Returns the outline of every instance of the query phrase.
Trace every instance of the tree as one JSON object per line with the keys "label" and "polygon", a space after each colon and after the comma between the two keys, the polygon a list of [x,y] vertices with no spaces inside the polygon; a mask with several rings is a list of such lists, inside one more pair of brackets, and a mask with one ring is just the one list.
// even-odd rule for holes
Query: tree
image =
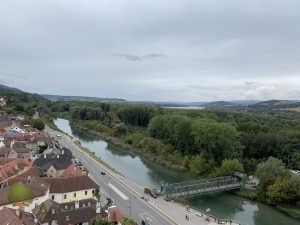
{"label": "tree", "polygon": [[219,167],[219,172],[221,176],[228,176],[232,175],[236,172],[244,172],[244,169],[242,164],[236,159],[226,159],[224,160],[223,160],[220,169]]}
{"label": "tree", "polygon": [[267,190],[268,186],[272,185],[278,177],[290,176],[288,172],[285,168],[284,163],[279,159],[273,157],[269,157],[267,161],[262,163],[258,164],[257,168],[256,173],[260,180],[259,189],[259,194],[263,197],[265,197]]}
{"label": "tree", "polygon": [[203,153],[201,153],[201,154],[193,156],[188,162],[188,168],[192,175],[196,176],[203,175],[208,173],[212,170],[213,166],[213,161],[208,159],[207,157],[208,156]]}
{"label": "tree", "polygon": [[114,225],[114,223],[112,223],[106,220],[100,219],[94,219],[90,221],[91,225]]}
{"label": "tree", "polygon": [[277,178],[274,184],[270,185],[267,189],[267,194],[266,192],[267,200],[268,202],[275,205],[282,203],[289,203],[295,200],[296,200],[298,192],[300,187],[297,185],[295,185],[294,180],[290,179],[287,179],[280,177],[278,178]]}
{"label": "tree", "polygon": [[210,157],[210,158],[219,163],[226,158],[230,159],[235,158],[240,158],[242,154],[242,147],[239,141],[239,134],[234,127],[227,123],[220,123],[210,120],[204,120],[196,120],[192,125],[192,134],[194,138],[194,142],[197,149],[200,151],[206,150]]}
{"label": "tree", "polygon": [[121,222],[122,225],[134,225],[137,223],[132,219],[128,218],[124,218]]}
{"label": "tree", "polygon": [[32,119],[31,121],[31,125],[32,127],[37,129],[40,130],[44,130],[45,126],[45,122],[44,124],[43,120],[39,119]]}

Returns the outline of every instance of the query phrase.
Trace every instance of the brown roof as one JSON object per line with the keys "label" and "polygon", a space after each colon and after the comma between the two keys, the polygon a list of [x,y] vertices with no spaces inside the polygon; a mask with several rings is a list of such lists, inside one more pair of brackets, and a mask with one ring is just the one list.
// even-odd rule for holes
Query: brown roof
{"label": "brown roof", "polygon": [[23,225],[21,224],[30,225],[34,225],[34,219],[32,214],[26,213],[20,218],[16,215],[16,210],[5,207],[1,210],[0,211],[0,225]]}
{"label": "brown roof", "polygon": [[76,176],[80,176],[84,175],[84,172],[80,169],[73,165],[70,165],[70,166],[66,168],[62,175],[64,177]]}
{"label": "brown roof", "polygon": [[[47,192],[49,188],[49,184],[40,178],[35,177],[29,180],[31,181],[29,183],[27,178],[22,178],[16,179],[14,178],[8,181],[8,184],[11,185],[15,183],[20,182],[24,184],[27,188],[31,189],[35,197],[40,197],[46,195]],[[5,205],[9,203],[10,203],[8,199],[9,191],[9,187],[5,187],[7,188],[0,188],[0,205]],[[7,184],[5,183],[4,183],[5,185]]]}
{"label": "brown roof", "polygon": [[119,222],[124,219],[124,216],[122,212],[116,207],[112,207],[108,209],[108,221],[116,223],[117,222]]}
{"label": "brown roof", "polygon": [[79,202],[79,208],[75,209],[75,203],[71,202],[67,204],[63,204],[61,205],[49,199],[48,199],[33,210],[33,213],[36,217],[40,223],[47,223],[53,220],[57,220],[57,223],[61,225],[77,224],[85,222],[89,222],[92,219],[96,217],[96,201],[93,199],[87,199]]}
{"label": "brown roof", "polygon": [[64,193],[77,191],[81,190],[92,189],[98,189],[99,187],[95,182],[88,177],[89,176],[83,175],[85,176],[67,177],[45,178],[42,179],[46,181],[46,182],[50,184],[50,193]]}
{"label": "brown roof", "polygon": [[3,154],[5,158],[7,155],[11,150],[11,148],[7,148],[3,147],[4,148],[0,148],[0,158]]}
{"label": "brown roof", "polygon": [[23,147],[13,147],[14,150],[18,153],[30,153],[30,149]]}

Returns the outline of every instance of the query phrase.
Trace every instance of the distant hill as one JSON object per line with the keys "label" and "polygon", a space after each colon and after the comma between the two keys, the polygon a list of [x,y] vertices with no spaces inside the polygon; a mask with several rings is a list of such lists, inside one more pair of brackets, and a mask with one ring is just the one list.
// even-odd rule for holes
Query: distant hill
{"label": "distant hill", "polygon": [[81,101],[98,102],[124,102],[127,100],[116,98],[101,98],[95,97],[77,96],[67,96],[55,95],[43,94],[42,96],[47,99],[53,101]]}
{"label": "distant hill", "polygon": [[0,93],[4,94],[7,93],[22,93],[22,91],[16,88],[10,87],[0,84]]}

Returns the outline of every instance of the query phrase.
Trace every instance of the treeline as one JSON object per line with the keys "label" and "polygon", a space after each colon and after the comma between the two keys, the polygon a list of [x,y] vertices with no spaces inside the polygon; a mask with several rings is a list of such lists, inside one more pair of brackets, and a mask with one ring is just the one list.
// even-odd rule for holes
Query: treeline
{"label": "treeline", "polygon": [[251,173],[255,172],[257,165],[271,156],[282,158],[288,168],[300,169],[300,121],[299,117],[291,119],[266,115],[256,115],[219,111],[191,110],[173,110],[143,105],[110,103],[101,103],[79,102],[52,102],[51,111],[67,113],[74,120],[89,121],[89,128],[104,132],[109,132],[110,135],[122,138],[127,143],[152,156],[153,160],[172,165],[196,175],[216,173],[216,168],[226,159],[238,159],[242,164],[245,171]]}

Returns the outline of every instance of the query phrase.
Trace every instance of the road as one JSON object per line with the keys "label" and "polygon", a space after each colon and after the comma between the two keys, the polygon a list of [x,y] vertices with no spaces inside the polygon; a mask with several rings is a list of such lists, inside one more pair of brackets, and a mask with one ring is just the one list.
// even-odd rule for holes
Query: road
{"label": "road", "polygon": [[[127,217],[131,217],[141,225],[142,218],[147,218],[151,225],[166,225],[177,224],[170,220],[164,215],[144,200],[138,196],[121,182],[113,175],[114,173],[98,163],[97,163],[84,154],[79,150],[78,150],[68,136],[62,134],[62,137],[58,140],[61,145],[68,148],[72,151],[73,156],[80,160],[83,165],[89,172],[90,177],[100,186],[101,193],[106,197],[113,199],[114,203]],[[47,128],[48,132],[53,134],[55,132]],[[106,175],[100,174],[105,170]]]}

